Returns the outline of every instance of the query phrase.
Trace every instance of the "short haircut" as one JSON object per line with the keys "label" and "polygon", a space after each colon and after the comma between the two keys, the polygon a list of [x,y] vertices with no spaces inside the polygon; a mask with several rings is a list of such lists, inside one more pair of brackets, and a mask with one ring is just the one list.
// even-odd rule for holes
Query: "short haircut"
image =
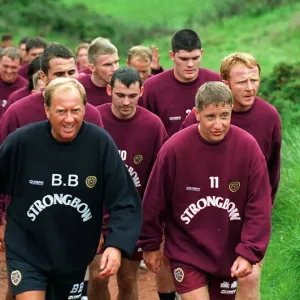
{"label": "short haircut", "polygon": [[38,37],[34,37],[32,38],[28,38],[26,42],[26,52],[29,52],[31,49],[36,48],[41,48],[45,49],[47,47],[47,43],[42,38]]}
{"label": "short haircut", "polygon": [[3,34],[1,39],[2,41],[3,42],[12,40],[13,38],[11,34]]}
{"label": "short haircut", "polygon": [[234,65],[238,64],[239,63],[243,64],[249,68],[251,68],[258,67],[259,71],[259,73],[261,72],[261,68],[256,59],[251,55],[247,53],[243,52],[236,52],[227,56],[223,59],[221,64],[220,69],[221,78],[224,80],[228,80],[230,76],[230,72]]}
{"label": "short haircut", "polygon": [[233,100],[231,92],[227,85],[226,86],[223,82],[217,81],[212,81],[204,84],[198,89],[195,100],[196,107],[199,112],[203,110],[207,105],[213,104],[218,106],[219,104],[223,105],[227,104],[231,105],[233,104]]}
{"label": "short haircut", "polygon": [[13,60],[18,59],[19,59],[21,64],[22,60],[23,59],[21,54],[17,48],[13,47],[8,47],[4,49],[3,50],[0,55],[0,59],[1,61],[3,57],[6,56]]}
{"label": "short haircut", "polygon": [[144,61],[151,62],[152,58],[152,53],[150,49],[150,48],[140,45],[136,46],[134,46],[129,49],[128,52],[128,62],[134,57],[138,57],[138,58],[143,60]]}
{"label": "short haircut", "polygon": [[28,68],[27,75],[29,81],[27,87],[30,91],[34,88],[33,79],[33,75],[39,71],[40,69],[40,64],[39,57],[37,57],[31,61]]}
{"label": "short haircut", "polygon": [[32,89],[33,89],[35,90],[39,80],[41,80],[40,73],[41,75],[41,71],[40,70],[38,71],[34,74],[33,73],[32,80]]}
{"label": "short haircut", "polygon": [[202,49],[202,46],[201,41],[198,35],[195,31],[188,29],[182,29],[184,30],[177,31],[173,36],[171,40],[171,44],[172,52],[175,53],[181,50],[184,50],[190,52],[197,49]]}
{"label": "short haircut", "polygon": [[22,44],[26,44],[27,41],[29,37],[25,37],[21,38],[19,42],[19,46]]}
{"label": "short haircut", "polygon": [[48,108],[51,106],[51,101],[52,97],[55,92],[65,91],[67,90],[74,89],[78,90],[83,102],[84,107],[85,106],[87,102],[86,92],[83,86],[80,82],[75,79],[69,78],[56,78],[49,83],[45,89],[44,102]]}
{"label": "short haircut", "polygon": [[88,43],[81,43],[76,47],[75,52],[78,57],[78,53],[80,49],[84,48],[85,49],[89,49],[87,48],[91,45]]}
{"label": "short haircut", "polygon": [[68,48],[62,45],[53,43],[49,45],[48,45],[42,53],[39,58],[40,60],[40,69],[47,75],[48,75],[49,67],[49,61],[54,58],[59,58],[68,59],[73,58],[75,63],[75,56],[73,52]]}
{"label": "short haircut", "polygon": [[138,82],[140,87],[142,86],[142,83],[141,78],[138,71],[130,67],[123,67],[119,68],[114,72],[112,76],[110,85],[113,90],[116,81],[117,81],[123,84],[127,87],[129,88],[130,85]]}
{"label": "short haircut", "polygon": [[108,39],[99,37],[99,38],[94,39],[88,49],[88,62],[95,65],[97,61],[97,58],[101,55],[110,54],[114,54],[118,52],[117,48],[111,43]]}

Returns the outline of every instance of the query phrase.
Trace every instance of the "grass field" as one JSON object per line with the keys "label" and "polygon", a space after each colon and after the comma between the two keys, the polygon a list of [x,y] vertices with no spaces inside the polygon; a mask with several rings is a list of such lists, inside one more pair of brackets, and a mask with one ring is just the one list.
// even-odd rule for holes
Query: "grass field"
{"label": "grass field", "polygon": [[[213,9],[211,1],[207,0],[171,0],[153,0],[149,1],[137,0],[116,0],[112,1],[106,0],[94,1],[88,0],[84,2],[89,9],[97,11],[102,14],[112,16],[120,20],[133,24],[149,27],[157,25],[178,28],[182,26],[193,16],[202,14],[204,10]],[[75,3],[82,3],[82,0],[63,0],[66,4],[71,5]]]}

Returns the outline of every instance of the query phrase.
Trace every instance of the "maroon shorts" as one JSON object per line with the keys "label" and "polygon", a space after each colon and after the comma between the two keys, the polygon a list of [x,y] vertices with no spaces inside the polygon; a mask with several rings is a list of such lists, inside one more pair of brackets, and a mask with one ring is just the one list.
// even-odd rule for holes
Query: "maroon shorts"
{"label": "maroon shorts", "polygon": [[190,266],[183,265],[177,262],[170,261],[171,270],[174,283],[178,294],[184,294],[208,285],[209,291],[210,299],[215,300],[234,300],[236,295],[237,283],[237,279],[231,278],[221,278],[209,275],[205,273],[200,270]]}

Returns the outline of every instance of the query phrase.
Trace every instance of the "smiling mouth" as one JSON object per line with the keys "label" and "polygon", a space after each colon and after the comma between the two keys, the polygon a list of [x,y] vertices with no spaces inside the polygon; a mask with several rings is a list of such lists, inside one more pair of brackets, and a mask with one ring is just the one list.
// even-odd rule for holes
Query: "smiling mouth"
{"label": "smiling mouth", "polygon": [[62,127],[67,131],[72,131],[72,130],[74,126],[75,125],[66,125]]}

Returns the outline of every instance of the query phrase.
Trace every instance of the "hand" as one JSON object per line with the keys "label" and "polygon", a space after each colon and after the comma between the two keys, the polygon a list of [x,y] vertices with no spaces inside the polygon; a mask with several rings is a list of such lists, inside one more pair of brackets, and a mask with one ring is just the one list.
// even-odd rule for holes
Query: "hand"
{"label": "hand", "polygon": [[143,252],[143,259],[146,265],[149,270],[156,274],[160,271],[162,256],[161,252],[162,251],[159,250],[155,251]]}
{"label": "hand", "polygon": [[0,251],[3,252],[5,251],[5,247],[4,238],[5,229],[6,225],[3,223],[4,224],[0,226]]}
{"label": "hand", "polygon": [[158,51],[159,49],[154,46],[151,47],[152,53],[152,60],[150,66],[151,69],[154,70],[159,70],[161,68],[159,60],[160,60],[159,51]]}
{"label": "hand", "polygon": [[118,249],[113,247],[110,247],[106,248],[102,256],[100,266],[100,274],[98,274],[102,277],[107,277],[112,276],[116,274],[121,264],[121,251]]}
{"label": "hand", "polygon": [[245,259],[243,257],[239,256],[235,261],[232,266],[231,269],[231,277],[233,277],[242,278],[247,276],[252,273],[253,265]]}
{"label": "hand", "polygon": [[100,253],[102,248],[103,248],[104,242],[103,234],[101,232],[100,240],[98,245],[97,252],[95,253],[99,254]]}

